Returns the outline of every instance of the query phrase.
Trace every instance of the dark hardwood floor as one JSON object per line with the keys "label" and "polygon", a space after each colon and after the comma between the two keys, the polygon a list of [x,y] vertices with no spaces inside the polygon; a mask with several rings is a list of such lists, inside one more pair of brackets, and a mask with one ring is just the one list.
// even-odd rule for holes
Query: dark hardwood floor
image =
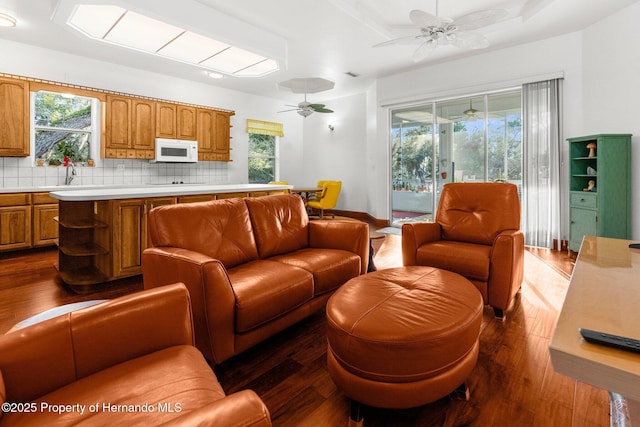
{"label": "dark hardwood floor", "polygon": [[[390,410],[365,408],[365,426],[608,426],[608,396],[606,392],[575,381],[555,373],[549,358],[548,347],[556,320],[564,298],[573,264],[566,254],[542,249],[528,248],[525,259],[525,279],[522,290],[506,314],[506,321],[496,321],[490,308],[485,309],[480,340],[481,348],[478,363],[467,382],[471,390],[471,398],[467,401],[445,398],[431,404],[409,410]],[[227,393],[249,388],[257,392],[269,407],[274,426],[346,426],[350,401],[335,387],[326,370],[325,324],[323,313],[318,313],[244,353],[213,368]],[[89,295],[75,295],[57,279],[54,264],[58,258],[55,248],[21,253],[0,254],[0,334],[5,332],[18,322],[41,311],[63,304],[91,299],[112,298],[142,289],[141,276],[110,283],[102,292]],[[374,240],[376,266],[380,269],[401,265],[400,236],[387,235],[385,239]]]}

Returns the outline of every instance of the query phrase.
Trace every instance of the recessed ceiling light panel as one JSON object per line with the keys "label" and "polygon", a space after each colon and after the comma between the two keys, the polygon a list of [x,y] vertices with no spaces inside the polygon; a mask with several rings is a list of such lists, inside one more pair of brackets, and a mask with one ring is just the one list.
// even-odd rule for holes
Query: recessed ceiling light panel
{"label": "recessed ceiling light panel", "polygon": [[222,51],[230,46],[227,44],[190,32],[186,32],[159,50],[158,54],[189,63],[197,64]]}
{"label": "recessed ceiling light panel", "polygon": [[93,38],[102,39],[119,19],[126,13],[126,10],[118,6],[106,5],[77,5],[67,23],[72,27],[88,36]]}
{"label": "recessed ceiling light panel", "polygon": [[154,53],[170,42],[184,32],[184,30],[169,24],[129,11],[127,11],[106,35],[103,40],[119,45]]}
{"label": "recessed ceiling light panel", "polygon": [[124,8],[116,5],[76,4],[70,13],[67,24],[93,39],[191,64],[217,72],[235,76],[248,77],[259,77],[279,70],[278,61],[219,41]]}

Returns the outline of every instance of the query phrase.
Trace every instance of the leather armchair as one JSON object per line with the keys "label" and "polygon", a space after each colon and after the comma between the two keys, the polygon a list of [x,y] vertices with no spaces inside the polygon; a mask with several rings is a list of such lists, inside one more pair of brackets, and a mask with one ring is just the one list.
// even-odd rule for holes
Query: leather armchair
{"label": "leather armchair", "polygon": [[[0,426],[29,425],[164,425],[271,426],[269,412],[259,397],[252,390],[244,390],[227,396],[203,356],[193,345],[193,330],[190,299],[186,287],[180,283],[139,292],[53,318],[0,336],[0,403],[24,403],[21,408],[33,408],[33,411],[4,408],[0,418]],[[65,413],[58,413],[43,405],[70,405]]]}
{"label": "leather armchair", "polygon": [[516,185],[508,183],[449,183],[443,187],[434,223],[408,223],[402,225],[402,252],[404,265],[424,265],[457,272],[471,281],[480,291],[485,303],[493,307],[496,317],[502,318],[511,301],[519,290],[523,279],[524,249],[524,236],[520,228],[520,204]]}

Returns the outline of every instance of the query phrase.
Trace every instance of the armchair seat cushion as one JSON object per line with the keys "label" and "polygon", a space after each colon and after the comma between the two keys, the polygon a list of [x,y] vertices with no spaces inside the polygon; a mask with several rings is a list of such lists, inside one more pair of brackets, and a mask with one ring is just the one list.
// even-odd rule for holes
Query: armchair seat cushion
{"label": "armchair seat cushion", "polygon": [[421,245],[417,250],[416,258],[419,265],[429,266],[456,272],[471,280],[476,280],[486,282],[489,277],[491,246],[451,241],[439,240],[441,241],[432,242]]}
{"label": "armchair seat cushion", "polygon": [[314,294],[313,275],[309,272],[301,268],[270,260],[258,260],[229,269],[228,274],[234,291],[236,310],[235,327],[237,332],[247,332],[289,312],[311,300]]}
{"label": "armchair seat cushion", "polygon": [[336,249],[326,249],[309,248],[270,258],[272,260],[304,269],[312,273],[314,280],[314,296],[335,290],[342,284],[354,277],[359,275],[361,267],[360,257],[352,252]]}
{"label": "armchair seat cushion", "polygon": [[[74,425],[82,423],[89,425],[156,425],[170,420],[224,398],[225,394],[212,371],[200,352],[193,346],[183,345],[168,348],[118,364],[78,380],[42,396],[34,401],[40,409],[41,404],[59,405],[77,404],[85,406],[84,413],[80,413],[78,409],[62,414],[40,410],[36,414],[24,413],[3,414],[1,426],[31,425],[37,415],[37,425]],[[147,403],[149,410],[132,406]],[[98,403],[98,410],[90,411],[89,407]],[[116,408],[108,405],[125,405]]]}

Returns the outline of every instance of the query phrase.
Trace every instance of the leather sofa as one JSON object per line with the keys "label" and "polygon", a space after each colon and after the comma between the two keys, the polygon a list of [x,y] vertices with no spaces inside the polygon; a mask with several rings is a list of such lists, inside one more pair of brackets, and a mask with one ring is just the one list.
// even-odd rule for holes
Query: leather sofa
{"label": "leather sofa", "polygon": [[139,292],[53,318],[0,336],[0,401],[3,405],[0,426],[128,425],[161,425],[271,426],[270,415],[265,405],[252,390],[244,390],[227,396],[203,356],[193,345],[193,331],[189,295],[184,284],[173,284],[151,290]]}
{"label": "leather sofa", "polygon": [[523,280],[524,266],[524,236],[520,228],[520,204],[516,185],[508,183],[450,183],[444,185],[436,212],[435,222],[405,223],[402,227],[402,252],[404,265],[424,265],[452,271],[460,274],[470,280],[480,291],[483,297],[484,303],[493,307],[496,317],[501,318],[520,288]]}
{"label": "leather sofa", "polygon": [[367,271],[369,250],[368,225],[360,221],[309,221],[303,201],[299,195],[286,194],[239,199],[232,199],[161,206],[150,211],[148,217],[148,248],[143,251],[142,267],[144,287],[151,288],[178,281],[186,284],[191,296],[194,315],[196,345],[211,362],[218,364],[238,354],[317,311],[322,310],[333,291],[350,279]]}

